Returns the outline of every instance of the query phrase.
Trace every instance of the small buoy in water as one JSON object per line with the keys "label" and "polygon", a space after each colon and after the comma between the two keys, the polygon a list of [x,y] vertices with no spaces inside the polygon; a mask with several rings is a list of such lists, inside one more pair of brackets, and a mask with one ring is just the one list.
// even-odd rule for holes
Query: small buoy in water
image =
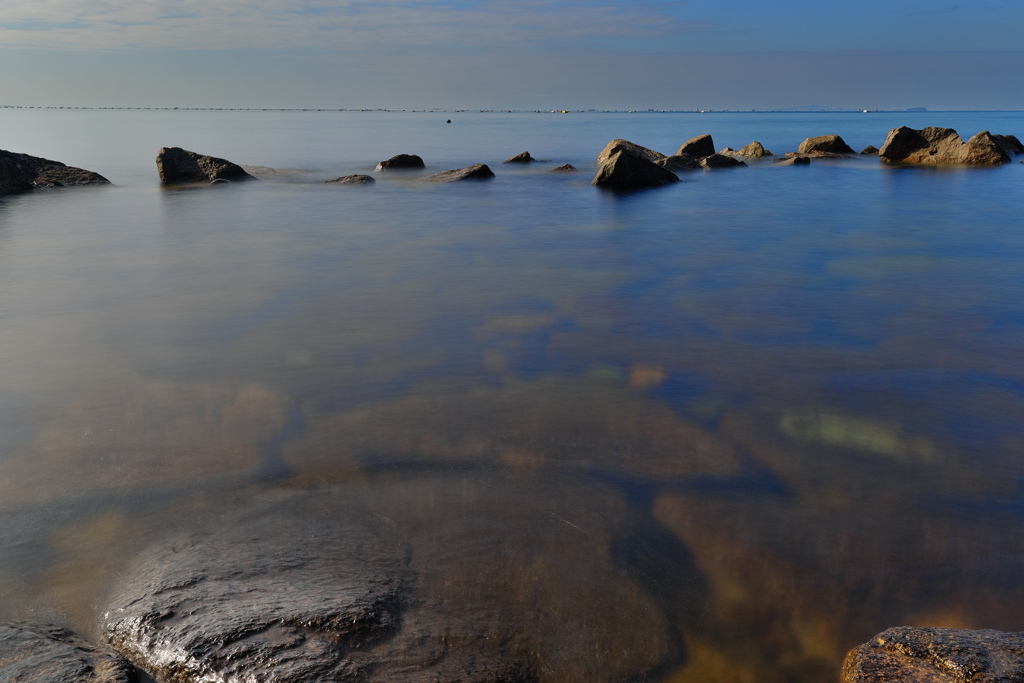
{"label": "small buoy in water", "polygon": [[449,118],[447,121],[448,125],[449,123],[450,125],[451,121]]}

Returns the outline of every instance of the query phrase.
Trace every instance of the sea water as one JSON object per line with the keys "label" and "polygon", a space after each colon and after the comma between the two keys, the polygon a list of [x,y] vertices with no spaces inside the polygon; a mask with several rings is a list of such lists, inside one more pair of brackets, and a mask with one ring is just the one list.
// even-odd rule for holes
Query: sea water
{"label": "sea water", "polygon": [[[138,552],[177,527],[205,523],[270,491],[315,489],[369,497],[376,516],[417,531],[423,574],[458,572],[466,586],[489,582],[495,562],[534,572],[529,600],[516,582],[491,585],[488,600],[559,612],[582,644],[560,652],[563,680],[592,680],[607,652],[634,647],[618,625],[675,642],[659,676],[672,681],[834,681],[845,651],[890,626],[904,624],[1023,630],[1024,402],[1024,164],[987,168],[893,168],[872,157],[689,173],[672,186],[624,195],[590,186],[599,150],[618,137],[670,154],[690,137],[710,132],[718,148],[758,141],[780,156],[811,135],[840,134],[854,149],[880,145],[893,127],[947,126],[961,132],[1024,133],[1021,112],[773,113],[574,113],[2,110],[0,147],[101,172],[114,186],[41,191],[0,202],[0,618],[57,621],[92,635],[106,596]],[[259,183],[163,189],[152,160],[161,146],[175,146],[270,169]],[[398,153],[420,154],[431,172],[486,162],[497,174],[491,181],[436,186],[409,174],[373,172],[376,163]],[[564,594],[566,564],[614,600],[600,607],[576,605]],[[515,560],[479,553],[482,537],[519,547]],[[377,184],[350,188],[322,182],[349,173],[372,173]],[[524,166],[500,162],[526,149],[540,161]],[[579,530],[582,546],[544,542]],[[578,173],[548,173],[568,162]]]}

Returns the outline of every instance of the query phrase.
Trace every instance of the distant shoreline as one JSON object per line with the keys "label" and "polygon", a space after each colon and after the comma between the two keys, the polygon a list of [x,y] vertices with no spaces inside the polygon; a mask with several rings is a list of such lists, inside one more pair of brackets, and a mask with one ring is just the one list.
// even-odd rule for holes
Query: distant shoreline
{"label": "distant shoreline", "polygon": [[577,109],[544,110],[536,109],[475,109],[465,108],[455,109],[431,108],[326,108],[230,107],[145,107],[26,105],[0,105],[0,109],[119,111],[267,112],[329,112],[352,113],[488,113],[511,114],[703,114],[707,113],[764,114],[842,114],[891,113],[930,114],[955,112],[959,113],[1024,112],[1020,109],[975,110],[971,109],[935,110],[917,107],[906,109],[808,109],[800,108],[778,109],[691,109],[685,110],[631,109],[627,110]]}

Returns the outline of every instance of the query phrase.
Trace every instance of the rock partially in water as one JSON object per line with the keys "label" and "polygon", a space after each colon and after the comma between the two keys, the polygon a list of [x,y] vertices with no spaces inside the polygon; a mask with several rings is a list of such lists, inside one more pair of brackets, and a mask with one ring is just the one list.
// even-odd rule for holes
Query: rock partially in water
{"label": "rock partially in water", "polygon": [[761,143],[757,141],[753,141],[739,150],[734,150],[728,147],[720,151],[720,154],[736,156],[753,159],[760,159],[766,157],[774,156],[773,153],[765,149]]}
{"label": "rock partially in water", "polygon": [[134,671],[130,664],[121,656],[93,646],[66,628],[45,624],[0,624],[0,681],[26,683],[131,683],[135,680]]}
{"label": "rock partially in water", "polygon": [[653,161],[654,163],[672,172],[694,170],[699,170],[701,166],[698,159],[694,157],[686,155],[674,155]]}
{"label": "rock partially in water", "polygon": [[619,151],[606,161],[601,167],[593,179],[591,184],[602,187],[617,189],[637,189],[661,186],[677,182],[678,178],[675,174],[651,161],[639,156],[635,156],[625,151]]}
{"label": "rock partially in water", "polygon": [[993,134],[992,137],[997,144],[1010,154],[1024,154],[1024,145],[1015,135],[1007,135]]}
{"label": "rock partially in water", "polygon": [[949,128],[929,127],[919,130],[902,127],[891,130],[879,153],[881,160],[890,163],[930,165],[998,165],[1010,162],[1010,156],[1004,145],[1013,143],[999,141],[987,131],[983,131],[964,142],[956,131]]}
{"label": "rock partially in water", "polygon": [[887,629],[870,641],[850,651],[844,662],[842,676],[843,683],[1007,683],[1024,680],[1024,633],[1011,633],[994,630],[967,630],[940,628],[918,628],[904,626]]}
{"label": "rock partially in water", "polygon": [[597,163],[602,165],[610,161],[612,157],[621,152],[648,161],[656,161],[667,156],[651,149],[636,144],[624,139],[615,139],[608,143],[598,156]]}
{"label": "rock partially in water", "polygon": [[468,180],[484,180],[494,178],[494,174],[486,164],[475,164],[470,166],[441,172],[429,175],[422,178],[423,181],[444,183]]}
{"label": "rock partially in water", "polygon": [[798,148],[797,153],[803,155],[818,155],[822,154],[831,155],[838,155],[842,156],[855,154],[855,151],[838,135],[825,135],[807,138],[803,141]]}
{"label": "rock partially in water", "polygon": [[362,185],[375,184],[375,179],[371,176],[363,174],[354,174],[352,175],[343,176],[333,180],[325,181],[325,184],[356,185]]}
{"label": "rock partially in water", "polygon": [[60,162],[4,150],[0,150],[0,195],[24,193],[36,189],[44,189],[90,185],[110,185],[109,181],[99,174],[79,168],[68,166]]}
{"label": "rock partially in water", "polygon": [[524,151],[514,156],[509,158],[502,162],[506,164],[509,163],[529,163],[535,161],[528,151]]}
{"label": "rock partially in water", "polygon": [[157,169],[161,181],[166,184],[174,184],[211,182],[219,180],[237,181],[242,180],[255,180],[254,176],[246,172],[242,167],[227,160],[197,153],[177,147],[166,147],[159,150],[156,160]]}
{"label": "rock partially in water", "polygon": [[700,166],[706,170],[724,168],[744,167],[748,165],[743,161],[728,155],[716,153],[702,158],[699,161]]}
{"label": "rock partially in water", "polygon": [[700,158],[716,154],[714,143],[710,134],[704,134],[699,136],[692,138],[682,145],[676,153],[676,155],[685,155]]}
{"label": "rock partially in water", "polygon": [[863,149],[860,153],[860,155],[867,156],[877,156],[879,151],[878,149],[872,145],[869,145]]}
{"label": "rock partially in water", "polygon": [[561,166],[550,169],[550,173],[559,173],[574,172],[578,169],[572,165],[567,163]]}
{"label": "rock partially in water", "polygon": [[809,165],[811,161],[809,156],[790,153],[781,158],[774,161],[772,165],[779,166]]}
{"label": "rock partially in water", "polygon": [[426,168],[422,158],[417,155],[402,153],[394,156],[386,160],[379,162],[376,167],[377,171],[386,170],[415,169]]}

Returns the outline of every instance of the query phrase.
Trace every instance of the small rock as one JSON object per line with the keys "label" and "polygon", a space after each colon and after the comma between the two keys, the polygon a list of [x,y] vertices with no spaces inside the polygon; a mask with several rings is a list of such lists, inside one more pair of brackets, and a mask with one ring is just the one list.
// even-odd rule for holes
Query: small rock
{"label": "small rock", "polygon": [[89,185],[109,185],[110,181],[96,173],[79,168],[68,166],[60,162],[4,150],[0,150],[0,195],[23,193],[37,188],[42,189]]}
{"label": "small rock", "polygon": [[799,154],[808,155],[819,155],[823,154],[840,155],[855,154],[854,150],[838,135],[825,135],[805,139],[800,145],[797,150]]}
{"label": "small rock", "polygon": [[678,171],[697,170],[701,168],[699,160],[689,155],[673,155],[652,162],[672,172]]}
{"label": "small rock", "polygon": [[165,184],[210,182],[218,180],[255,180],[255,178],[238,165],[224,159],[203,155],[176,147],[168,147],[159,149],[156,161],[157,168],[160,179]]}
{"label": "small rock", "polygon": [[625,151],[619,151],[603,164],[592,181],[593,185],[610,188],[625,189],[635,189],[661,186],[679,181],[675,174],[647,159],[633,155]]}
{"label": "small rock", "polygon": [[867,643],[852,650],[847,654],[842,671],[842,683],[994,683],[1024,680],[1024,633],[1010,633],[993,630],[966,630],[939,628],[918,628],[904,626],[887,629]]}
{"label": "small rock", "polygon": [[700,166],[706,170],[724,168],[747,166],[746,163],[734,157],[717,153],[700,158],[699,162]]}
{"label": "small rock", "polygon": [[786,156],[773,162],[773,165],[778,166],[806,165],[810,165],[810,157],[801,155],[791,154],[787,154]]}
{"label": "small rock", "polygon": [[719,154],[743,157],[753,159],[760,159],[769,156],[774,156],[773,153],[765,149],[762,144],[757,141],[753,141],[739,150],[734,150],[727,147],[720,151]]}
{"label": "small rock", "polygon": [[863,149],[860,153],[860,155],[878,155],[878,149],[872,145],[869,145]]}
{"label": "small rock", "polygon": [[94,647],[69,630],[59,626],[36,624],[0,624],[0,681],[31,683],[130,683],[135,680],[134,671],[129,662],[119,655]]}
{"label": "small rock", "polygon": [[376,170],[415,169],[426,168],[422,158],[417,155],[403,154],[399,154],[377,164]]}
{"label": "small rock", "polygon": [[552,169],[548,172],[555,173],[570,172],[574,172],[578,169],[570,164],[567,163],[563,165]]}
{"label": "small rock", "polygon": [[464,168],[449,170],[423,177],[422,180],[432,182],[452,182],[466,180],[478,180],[489,179],[495,177],[493,173],[486,164],[476,164]]}
{"label": "small rock", "polygon": [[503,163],[529,163],[535,161],[528,151],[525,151],[521,153],[507,159]]}
{"label": "small rock", "polygon": [[624,139],[615,139],[608,143],[599,155],[597,159],[598,164],[602,165],[609,161],[615,154],[622,152],[649,161],[654,161],[667,156],[658,152],[641,146]]}
{"label": "small rock", "polygon": [[676,153],[676,155],[686,155],[699,158],[714,155],[715,151],[713,140],[710,134],[704,134],[699,136],[692,138],[682,145]]}
{"label": "small rock", "polygon": [[373,184],[377,181],[371,176],[363,174],[355,174],[340,177],[333,180],[325,181],[325,184],[361,185],[368,184]]}

